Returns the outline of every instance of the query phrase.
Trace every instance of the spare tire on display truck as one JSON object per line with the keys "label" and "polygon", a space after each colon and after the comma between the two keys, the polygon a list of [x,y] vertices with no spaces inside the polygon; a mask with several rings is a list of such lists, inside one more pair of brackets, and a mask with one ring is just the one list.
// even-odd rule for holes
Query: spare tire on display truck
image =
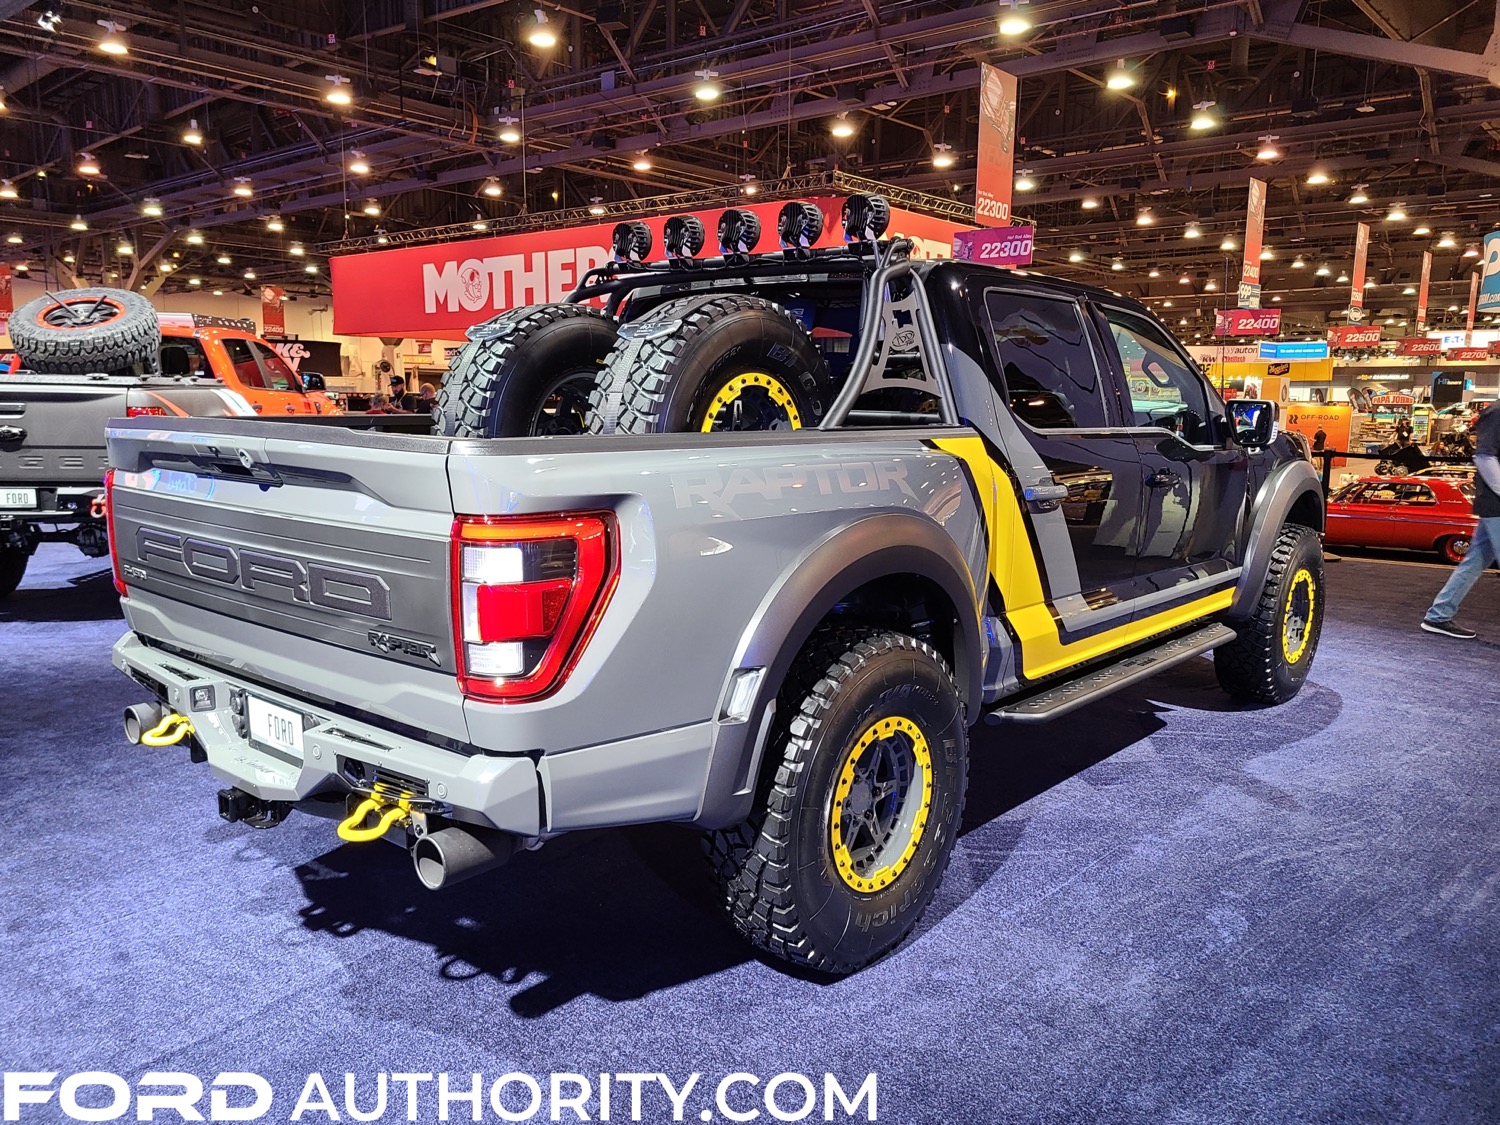
{"label": "spare tire on display truck", "polygon": [[589,401],[602,364],[617,340],[614,320],[598,309],[580,304],[543,304],[512,309],[468,330],[469,340],[454,359],[436,402],[437,432],[451,436],[485,438],[584,433]]}
{"label": "spare tire on display truck", "polygon": [[832,400],[831,378],[826,362],[802,324],[783,307],[763,298],[728,294],[692,296],[669,302],[625,326],[602,374],[592,400],[591,433],[630,433],[794,429],[817,425]]}
{"label": "spare tire on display truck", "polygon": [[8,326],[14,350],[20,358],[23,368],[42,373],[63,374],[115,373],[137,368],[155,372],[159,363],[161,335],[157,312],[147,297],[115,287],[69,290],[30,301],[12,315]]}

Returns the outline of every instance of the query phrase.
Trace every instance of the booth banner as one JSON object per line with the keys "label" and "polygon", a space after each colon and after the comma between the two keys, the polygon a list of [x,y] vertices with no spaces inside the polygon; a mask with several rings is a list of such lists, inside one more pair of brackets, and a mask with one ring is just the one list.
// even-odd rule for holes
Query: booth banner
{"label": "booth banner", "polygon": [[1492,356],[1500,356],[1500,341],[1493,341],[1488,344],[1489,351]]}
{"label": "booth banner", "polygon": [[281,287],[271,286],[261,286],[262,310],[262,335],[268,338],[284,336],[286,332],[285,325],[285,291]]}
{"label": "booth banner", "polygon": [[1416,328],[1419,333],[1425,332],[1427,327],[1427,315],[1429,295],[1432,255],[1430,251],[1424,251],[1423,255],[1416,315]]}
{"label": "booth banner", "polygon": [[1477,270],[1471,273],[1471,278],[1469,300],[1467,308],[1465,335],[1465,344],[1473,344],[1472,335],[1475,321],[1481,277],[1480,272]]}
{"label": "booth banner", "polygon": [[1482,311],[1493,311],[1500,310],[1500,231],[1493,231],[1485,235],[1483,242],[1482,261],[1482,280],[1479,290],[1478,308]]}
{"label": "booth banner", "polygon": [[1433,356],[1442,354],[1441,342],[1438,338],[1425,337],[1410,337],[1397,340],[1397,356]]}
{"label": "booth banner", "polygon": [[7,325],[14,308],[13,301],[12,276],[9,264],[0,263],[0,329]]}
{"label": "booth banner", "polygon": [[1238,303],[1242,309],[1260,309],[1261,286],[1260,257],[1262,251],[1267,182],[1252,177],[1249,182],[1246,231],[1243,248],[1242,274],[1239,288]]}
{"label": "booth banner", "polygon": [[1256,362],[1259,358],[1259,346],[1251,344],[1192,345],[1188,346],[1189,355],[1202,366],[1218,363],[1237,363]]}
{"label": "booth banner", "polygon": [[1450,349],[1443,353],[1443,358],[1448,361],[1469,363],[1480,362],[1486,362],[1492,358],[1489,347],[1458,347]]}
{"label": "booth banner", "polygon": [[[333,293],[333,331],[338,335],[461,340],[468,328],[512,307],[564,300],[588,271],[609,261],[613,221],[583,226],[478,238],[333,257],[330,262]],[[956,231],[972,229],[963,224],[893,208],[888,236],[912,238],[915,258],[948,258]],[[824,230],[817,247],[842,245],[843,235],[840,219],[843,198],[821,197],[808,200],[824,212]],[[749,205],[763,226],[759,249],[776,248],[776,220],[782,201]],[[654,256],[660,256],[663,226],[669,215],[641,219],[653,233]],[[695,212],[713,238],[721,210]]]}
{"label": "booth banner", "polygon": [[1252,309],[1215,310],[1215,324],[1214,335],[1219,336],[1275,335],[1280,331],[1281,309],[1266,310]]}
{"label": "booth banner", "polygon": [[1381,328],[1377,326],[1340,326],[1329,329],[1329,342],[1333,348],[1365,348],[1377,346],[1381,343]]}
{"label": "booth banner", "polygon": [[1349,319],[1356,322],[1363,319],[1364,294],[1370,229],[1366,223],[1358,223],[1357,227],[1354,266],[1352,277],[1350,301],[1348,313]]}
{"label": "booth banner", "polygon": [[[1351,438],[1352,406],[1347,403],[1322,404],[1305,402],[1292,403],[1283,413],[1284,425],[1308,438],[1318,452],[1323,449],[1348,451]],[[1323,437],[1319,440],[1318,435],[1321,430]]]}
{"label": "booth banner", "polygon": [[1263,343],[1259,345],[1259,358],[1266,361],[1295,362],[1299,363],[1326,360],[1330,354],[1329,344],[1324,341],[1284,341]]}
{"label": "booth banner", "polygon": [[321,374],[330,382],[342,377],[342,366],[341,347],[338,343],[322,341],[286,340],[273,343],[275,351],[299,375],[308,372]]}
{"label": "booth banner", "polygon": [[960,231],[953,236],[953,258],[977,261],[1001,267],[1017,267],[1031,264],[1033,257],[1035,228],[1028,225],[1011,225],[985,228],[975,231]]}
{"label": "booth banner", "polygon": [[989,64],[981,64],[979,131],[977,153],[975,219],[982,226],[1006,226],[1010,224],[1014,169],[1014,158],[1018,92],[1018,81],[1015,75]]}

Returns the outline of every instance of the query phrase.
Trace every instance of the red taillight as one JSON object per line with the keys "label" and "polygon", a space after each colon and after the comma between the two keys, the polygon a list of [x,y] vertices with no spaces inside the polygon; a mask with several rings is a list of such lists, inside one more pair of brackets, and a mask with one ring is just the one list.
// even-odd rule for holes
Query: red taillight
{"label": "red taillight", "polygon": [[108,546],[110,551],[114,585],[121,597],[127,595],[116,539],[113,492],[115,481],[116,469],[108,469],[104,477],[105,493],[105,515]]}
{"label": "red taillight", "polygon": [[152,416],[165,416],[169,413],[165,408],[154,406],[127,406],[127,417]]}
{"label": "red taillight", "polygon": [[458,517],[453,528],[452,570],[455,639],[460,686],[469,696],[507,702],[537,699],[557,689],[583,649],[608,600],[619,570],[614,544],[614,516],[602,513],[564,516]]}

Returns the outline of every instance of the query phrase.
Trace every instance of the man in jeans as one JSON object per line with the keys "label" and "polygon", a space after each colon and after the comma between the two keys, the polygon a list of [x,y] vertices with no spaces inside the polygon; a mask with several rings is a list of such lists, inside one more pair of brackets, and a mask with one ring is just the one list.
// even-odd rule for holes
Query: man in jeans
{"label": "man in jeans", "polygon": [[1434,601],[1421,624],[1422,630],[1462,639],[1474,638],[1477,632],[1458,623],[1455,618],[1458,607],[1485,569],[1500,558],[1500,406],[1492,404],[1479,417],[1472,428],[1475,440],[1476,490],[1473,510],[1479,521],[1468,551]]}

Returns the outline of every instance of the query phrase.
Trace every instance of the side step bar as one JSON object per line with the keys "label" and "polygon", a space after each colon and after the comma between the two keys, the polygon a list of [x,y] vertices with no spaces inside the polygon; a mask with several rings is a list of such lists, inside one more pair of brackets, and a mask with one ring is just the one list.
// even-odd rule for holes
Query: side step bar
{"label": "side step bar", "polygon": [[1061,716],[1081,706],[1234,639],[1237,635],[1234,629],[1222,624],[1211,624],[1167,640],[1160,644],[1017,701],[999,706],[985,715],[988,722],[1044,722]]}

